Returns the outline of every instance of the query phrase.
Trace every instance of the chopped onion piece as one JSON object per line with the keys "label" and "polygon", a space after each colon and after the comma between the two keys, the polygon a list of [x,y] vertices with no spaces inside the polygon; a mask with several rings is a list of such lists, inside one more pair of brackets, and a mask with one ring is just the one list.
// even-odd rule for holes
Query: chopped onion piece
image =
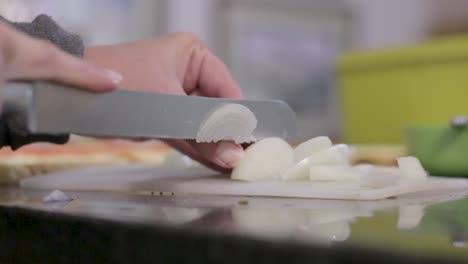
{"label": "chopped onion piece", "polygon": [[351,150],[349,146],[345,144],[339,144],[334,146],[336,148],[342,153],[343,157],[343,163],[347,165],[348,164],[349,164],[350,157],[351,153]]}
{"label": "chopped onion piece", "polygon": [[311,166],[316,165],[327,165],[331,166],[336,165],[343,165],[347,163],[345,157],[344,157],[342,148],[337,146],[332,147],[327,149],[316,153],[302,160],[287,171],[282,177],[283,180],[305,180],[309,179],[309,170]]}
{"label": "chopped onion piece", "polygon": [[410,179],[415,179],[422,180],[427,179],[427,174],[420,162],[417,158],[409,156],[410,157],[403,157],[397,158],[397,162],[400,169],[403,177]]}
{"label": "chopped onion piece", "polygon": [[308,171],[311,165],[311,160],[310,158],[306,158],[287,170],[286,173],[283,174],[281,178],[284,180],[307,180],[309,176],[309,171]]}
{"label": "chopped onion piece", "polygon": [[232,179],[250,181],[279,178],[281,175],[293,165],[293,149],[287,142],[280,138],[266,138],[254,144],[247,148],[242,158],[234,169],[231,176]]}
{"label": "chopped onion piece", "polygon": [[364,187],[377,188],[381,188],[390,186],[396,184],[401,177],[401,171],[398,167],[382,166],[376,166],[368,164],[361,164],[352,167],[352,170],[357,171],[363,174],[360,180],[360,185]]}
{"label": "chopped onion piece", "polygon": [[196,142],[217,142],[221,140],[231,140],[237,143],[251,142],[256,141],[252,134],[257,125],[257,119],[250,109],[240,104],[226,104],[213,111],[201,125],[197,134]]}
{"label": "chopped onion piece", "polygon": [[297,146],[294,150],[294,154],[295,162],[299,162],[308,157],[316,153],[327,149],[331,147],[332,147],[332,143],[330,139],[329,138],[324,136],[319,136],[321,137],[316,137],[304,142]]}
{"label": "chopped onion piece", "polygon": [[336,181],[355,180],[359,180],[363,174],[345,167],[341,166],[310,166],[309,175],[309,179],[312,181]]}
{"label": "chopped onion piece", "polygon": [[162,165],[169,168],[192,168],[199,165],[200,164],[193,160],[189,157],[177,151],[173,150],[172,151],[168,153]]}
{"label": "chopped onion piece", "polygon": [[352,169],[365,174],[370,174],[373,170],[375,166],[370,164],[361,164],[353,166],[352,165]]}
{"label": "chopped onion piece", "polygon": [[372,174],[381,175],[392,176],[396,177],[400,177],[402,176],[402,172],[400,168],[396,167],[388,166],[374,166],[371,171]]}
{"label": "chopped onion piece", "polygon": [[401,177],[402,174],[400,168],[391,166],[376,166],[368,164],[359,164],[361,165],[356,165],[352,167],[352,169],[358,171],[367,175],[377,175],[388,176]]}
{"label": "chopped onion piece", "polygon": [[360,181],[360,185],[363,187],[378,188],[382,188],[391,186],[397,184],[400,177],[398,177],[391,175],[373,174],[369,174],[361,177]]}
{"label": "chopped onion piece", "polygon": [[342,146],[338,145],[334,146],[330,147],[332,148],[327,149],[312,155],[309,157],[311,165],[343,165],[347,163]]}

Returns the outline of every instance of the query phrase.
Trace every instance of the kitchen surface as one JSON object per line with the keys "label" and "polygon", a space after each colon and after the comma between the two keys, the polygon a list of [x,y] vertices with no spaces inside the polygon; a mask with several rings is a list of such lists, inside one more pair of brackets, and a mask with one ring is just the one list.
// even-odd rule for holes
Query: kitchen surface
{"label": "kitchen surface", "polygon": [[[468,231],[466,225],[467,204],[466,191],[412,195],[389,200],[365,202],[357,201],[321,200],[215,196],[162,196],[158,193],[143,195],[113,192],[65,192],[73,201],[44,203],[41,199],[51,191],[24,190],[13,187],[3,187],[1,192],[2,214],[0,243],[6,246],[10,238],[24,247],[23,257],[30,259],[42,259],[51,250],[51,260],[60,260],[62,254],[77,257],[89,250],[78,245],[87,243],[100,258],[108,255],[99,243],[105,243],[105,250],[109,250],[115,261],[124,260],[132,254],[146,253],[132,257],[136,260],[148,260],[152,258],[175,259],[184,262],[208,263],[241,261],[245,263],[254,263],[268,260],[274,263],[287,259],[292,263],[302,263],[320,260],[326,263],[345,263],[344,258],[356,261],[378,261],[384,263],[465,263],[468,256]],[[145,236],[140,239],[131,235],[146,232]],[[15,240],[15,232],[22,233]],[[67,225],[71,226],[70,230],[63,229]],[[84,254],[84,261],[91,256]],[[79,234],[75,227],[83,229]]]}
{"label": "kitchen surface", "polygon": [[[111,69],[123,72],[125,84],[110,92],[91,93],[65,83],[45,81],[19,82],[8,79],[0,88],[0,168],[0,263],[383,263],[468,263],[468,59],[468,0],[289,0],[105,0],[101,1],[83,0],[0,0],[0,16],[12,22],[29,22],[40,14],[47,14],[66,30],[78,35],[86,47],[84,58]],[[14,138],[19,135],[29,144],[19,147]],[[173,54],[181,39],[191,39]],[[41,142],[29,143],[31,135],[41,137]],[[130,41],[145,44],[118,45]],[[191,32],[186,34],[167,35],[175,32]]]}

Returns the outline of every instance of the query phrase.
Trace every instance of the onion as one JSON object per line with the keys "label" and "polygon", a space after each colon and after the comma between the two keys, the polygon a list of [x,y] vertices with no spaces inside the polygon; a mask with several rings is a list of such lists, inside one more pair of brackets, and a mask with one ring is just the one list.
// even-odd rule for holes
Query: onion
{"label": "onion", "polygon": [[428,176],[426,172],[417,158],[409,156],[410,157],[403,157],[397,158],[397,162],[402,174],[402,177],[410,179],[425,180]]}
{"label": "onion", "polygon": [[162,165],[165,167],[172,168],[192,168],[199,165],[200,164],[193,160],[189,157],[177,151],[173,150],[167,154],[167,156]]}
{"label": "onion", "polygon": [[217,142],[221,140],[230,140],[238,143],[251,142],[256,141],[252,134],[257,125],[257,119],[250,109],[240,104],[225,104],[213,111],[201,125],[197,134],[196,142]]}
{"label": "onion", "polygon": [[331,147],[332,147],[332,143],[330,139],[329,138],[324,136],[320,136],[320,137],[313,138],[297,146],[294,150],[294,154],[295,162],[299,162],[308,157],[316,153],[327,149]]}
{"label": "onion", "polygon": [[401,177],[401,171],[398,167],[382,166],[376,166],[368,164],[361,164],[352,167],[352,170],[362,173],[360,181],[360,185],[364,187],[377,188],[381,188],[390,186],[396,184]]}
{"label": "onion", "polygon": [[310,166],[309,175],[309,179],[312,181],[333,181],[354,180],[359,180],[363,174],[356,171],[343,166]]}
{"label": "onion", "polygon": [[316,165],[344,165],[348,163],[344,154],[343,146],[334,146],[327,149],[316,153],[302,160],[294,166],[287,171],[282,177],[283,180],[304,180],[309,179],[309,171],[311,166]]}
{"label": "onion", "polygon": [[343,165],[344,165],[348,166],[351,154],[351,150],[349,146],[345,144],[339,144],[334,146],[334,148],[336,148],[342,153],[343,159],[342,161]]}
{"label": "onion", "polygon": [[352,169],[361,173],[368,174],[370,174],[375,166],[370,164],[360,164],[358,165],[352,166],[351,170]]}
{"label": "onion", "polygon": [[277,179],[287,170],[293,165],[293,149],[287,142],[280,138],[273,137],[264,139],[252,145],[246,149],[244,155],[232,172],[231,179],[250,181],[269,179]]}
{"label": "onion", "polygon": [[377,188],[383,188],[398,184],[398,179],[399,181],[400,177],[396,177],[391,175],[371,174],[370,175],[366,175],[362,176],[360,180],[360,184],[362,187]]}

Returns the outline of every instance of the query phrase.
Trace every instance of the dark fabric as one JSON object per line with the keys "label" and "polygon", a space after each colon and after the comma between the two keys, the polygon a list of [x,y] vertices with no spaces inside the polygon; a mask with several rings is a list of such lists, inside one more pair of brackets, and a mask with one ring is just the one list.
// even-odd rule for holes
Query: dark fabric
{"label": "dark fabric", "polygon": [[[84,46],[82,41],[79,36],[69,33],[64,30],[54,21],[49,16],[43,15],[39,15],[30,23],[13,23],[0,17],[1,21],[8,23],[16,28],[16,29],[34,37],[47,40],[63,50],[78,57],[82,57],[84,52]],[[20,120],[21,117],[12,113],[2,113],[0,120],[0,147],[9,146],[15,150],[25,145],[36,142],[46,142],[58,144],[65,144],[69,139],[69,135],[54,135],[30,134],[26,128],[24,120]]]}
{"label": "dark fabric", "polygon": [[27,120],[23,120],[24,117],[20,115],[13,113],[7,112],[2,114],[0,121],[0,140],[1,146],[10,146],[13,151],[25,145],[36,142],[47,142],[57,144],[63,144],[67,143],[69,139],[69,135],[55,135],[33,134],[29,133],[25,125]]}
{"label": "dark fabric", "polygon": [[0,17],[4,21],[12,25],[17,29],[31,36],[38,38],[47,40],[63,50],[78,57],[82,57],[84,52],[84,46],[82,41],[80,37],[76,35],[69,33],[63,29],[50,17],[46,15],[39,15],[30,23],[13,23],[6,20]]}

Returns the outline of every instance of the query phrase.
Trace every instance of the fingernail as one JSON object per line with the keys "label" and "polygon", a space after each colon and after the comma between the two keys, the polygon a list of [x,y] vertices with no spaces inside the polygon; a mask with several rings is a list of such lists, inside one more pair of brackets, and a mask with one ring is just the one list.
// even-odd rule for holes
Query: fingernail
{"label": "fingernail", "polygon": [[236,166],[239,160],[243,157],[244,153],[244,151],[241,146],[235,144],[231,142],[222,142],[217,146],[215,154],[216,156],[215,162],[219,165],[228,168],[232,168]]}
{"label": "fingernail", "polygon": [[106,69],[106,74],[109,79],[115,84],[119,84],[122,80],[123,79],[122,75],[112,70],[108,69]]}

